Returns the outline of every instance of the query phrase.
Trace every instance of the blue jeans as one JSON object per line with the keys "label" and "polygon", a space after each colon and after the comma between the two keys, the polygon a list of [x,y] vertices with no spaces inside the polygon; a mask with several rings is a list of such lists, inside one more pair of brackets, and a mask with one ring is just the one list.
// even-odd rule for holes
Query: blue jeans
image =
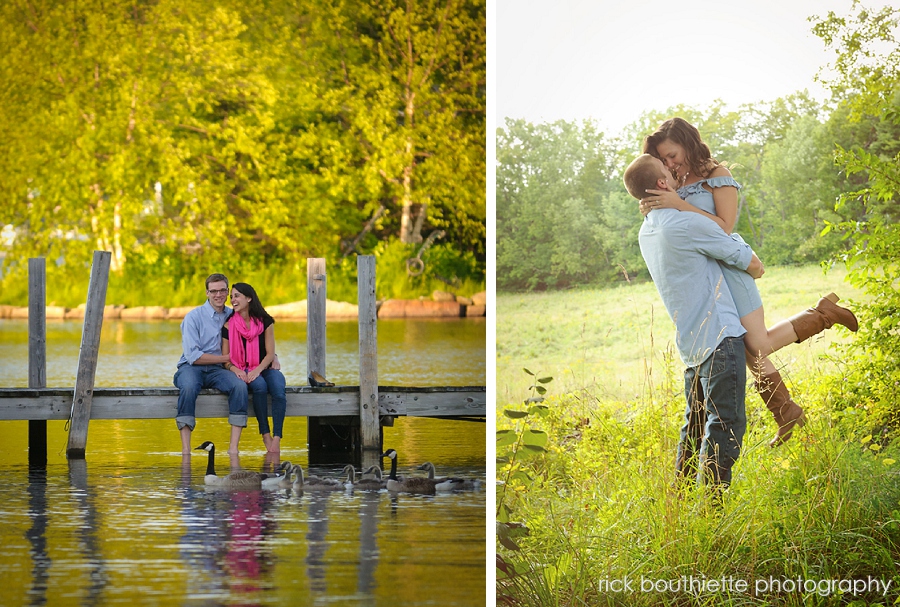
{"label": "blue jeans", "polygon": [[268,395],[272,396],[272,415],[273,427],[272,436],[283,437],[283,426],[286,410],[286,398],[285,393],[286,381],[282,373],[278,370],[269,368],[262,371],[258,377],[247,385],[252,394],[255,413],[259,426],[259,431],[262,435],[270,433],[267,415],[268,407]]}
{"label": "blue jeans", "polygon": [[193,430],[196,424],[195,413],[196,399],[201,389],[212,388],[227,394],[229,405],[229,423],[234,426],[246,427],[247,423],[248,397],[247,384],[237,378],[235,374],[226,370],[221,365],[199,365],[183,364],[176,372],[173,382],[175,386],[179,388],[179,394],[177,406],[176,424],[179,429],[188,426]]}
{"label": "blue jeans", "polygon": [[732,474],[731,469],[739,456],[746,425],[745,399],[746,375],[744,341],[743,337],[724,338],[714,351],[700,366],[686,369],[684,375],[685,394],[687,405],[676,459],[676,476],[682,479],[697,480],[710,484],[727,486],[731,482]]}

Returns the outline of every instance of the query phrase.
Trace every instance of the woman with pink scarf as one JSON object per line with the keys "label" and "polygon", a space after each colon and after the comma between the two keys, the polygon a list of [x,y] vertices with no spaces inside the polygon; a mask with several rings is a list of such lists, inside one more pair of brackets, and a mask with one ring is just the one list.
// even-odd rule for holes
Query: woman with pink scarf
{"label": "woman with pink scarf", "polygon": [[[229,356],[229,361],[225,366],[240,379],[248,384],[248,389],[252,394],[255,413],[267,452],[279,454],[286,408],[285,386],[286,382],[282,373],[271,366],[275,357],[274,320],[264,309],[253,287],[245,282],[232,284],[231,302],[234,313],[225,321],[222,331],[222,353]],[[268,395],[272,395],[272,414],[273,428],[270,435],[267,413],[268,407]]]}

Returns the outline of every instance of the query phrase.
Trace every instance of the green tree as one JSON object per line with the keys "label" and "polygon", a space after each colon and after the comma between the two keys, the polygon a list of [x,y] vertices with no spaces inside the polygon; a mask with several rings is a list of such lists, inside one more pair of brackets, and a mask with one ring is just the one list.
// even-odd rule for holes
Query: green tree
{"label": "green tree", "polygon": [[847,111],[847,121],[863,124],[872,120],[877,124],[868,140],[854,146],[837,146],[835,160],[849,176],[865,179],[858,187],[843,193],[835,210],[842,212],[847,203],[861,204],[866,212],[861,218],[836,224],[836,228],[852,240],[852,247],[840,257],[848,264],[848,278],[872,298],[858,305],[861,330],[844,351],[849,355],[847,377],[838,387],[842,402],[850,408],[869,410],[878,422],[896,430],[900,417],[895,393],[900,379],[900,298],[896,285],[900,277],[900,225],[897,211],[900,194],[900,156],[897,135],[900,131],[900,44],[896,38],[900,19],[900,9],[886,7],[878,11],[871,11],[855,3],[852,15],[844,17],[831,13],[815,20],[814,31],[836,55],[833,66],[836,75],[828,83]]}
{"label": "green tree", "polygon": [[497,279],[500,289],[536,289],[565,287],[608,279],[615,271],[606,260],[602,244],[603,230],[600,220],[602,196],[609,190],[617,159],[615,149],[591,122],[578,123],[561,121],[550,124],[535,125],[522,120],[507,120],[505,128],[499,129],[497,135]]}
{"label": "green tree", "polygon": [[332,0],[310,8],[307,16],[313,23],[314,45],[319,45],[328,92],[326,106],[350,135],[344,152],[357,173],[350,178],[359,192],[355,197],[366,217],[378,216],[379,230],[394,234],[403,243],[421,242],[424,228],[448,230],[451,240],[463,249],[484,251],[486,217],[484,142],[486,8],[481,0],[427,0],[419,2],[396,2]]}
{"label": "green tree", "polygon": [[0,133],[6,165],[0,179],[0,223],[15,225],[19,234],[3,265],[8,273],[26,256],[43,255],[64,262],[90,259],[91,248],[112,250],[114,274],[141,280],[151,269],[176,281],[215,267],[237,271],[270,265],[300,268],[304,257],[367,252],[384,253],[396,239],[414,241],[423,229],[444,230],[441,257],[468,277],[483,276],[486,211],[484,190],[485,6],[477,0],[387,5],[359,0],[314,3],[222,0],[213,5],[195,0],[143,3],[91,0],[72,5],[43,1],[13,0],[0,6],[0,36],[11,51],[0,57]]}

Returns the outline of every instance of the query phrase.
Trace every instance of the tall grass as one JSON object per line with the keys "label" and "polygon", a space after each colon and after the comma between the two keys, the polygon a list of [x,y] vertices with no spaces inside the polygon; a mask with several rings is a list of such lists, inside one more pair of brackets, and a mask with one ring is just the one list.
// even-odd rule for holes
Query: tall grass
{"label": "tall grass", "polygon": [[[864,411],[835,411],[831,401],[841,365],[826,356],[827,342],[787,348],[810,351],[791,355],[789,383],[811,420],[789,442],[774,450],[767,446],[776,426],[756,395],[747,390],[748,430],[731,486],[719,504],[699,489],[674,490],[674,454],[684,406],[682,367],[670,343],[671,328],[656,316],[650,326],[646,287],[634,286],[603,292],[534,295],[540,305],[531,308],[523,296],[503,296],[498,301],[498,353],[505,341],[504,355],[533,348],[533,360],[518,362],[518,377],[498,367],[498,392],[501,373],[519,395],[508,398],[509,409],[520,409],[530,377],[521,372],[522,365],[552,376],[544,359],[565,372],[549,384],[548,414],[530,424],[549,433],[546,453],[528,461],[528,482],[516,481],[498,492],[513,520],[528,528],[516,538],[520,550],[498,547],[499,554],[519,571],[511,577],[499,573],[498,605],[888,605],[900,600],[900,473],[896,446],[860,432],[851,418]],[[774,287],[762,297],[776,309],[805,307],[809,297],[835,290],[848,298],[851,292],[841,284],[825,284],[808,268],[785,268],[767,273]],[[640,378],[635,385],[609,390],[599,366],[580,373],[589,361],[564,362],[560,351],[579,357],[581,349],[637,357],[632,375]],[[498,413],[498,429],[523,429],[521,420]],[[604,311],[605,326],[587,326],[595,308]],[[611,335],[607,345],[589,346],[590,338]],[[638,346],[616,343],[633,330]],[[560,308],[537,331],[535,319]],[[534,331],[530,341],[523,338],[528,326]],[[848,585],[868,581],[865,589]]]}

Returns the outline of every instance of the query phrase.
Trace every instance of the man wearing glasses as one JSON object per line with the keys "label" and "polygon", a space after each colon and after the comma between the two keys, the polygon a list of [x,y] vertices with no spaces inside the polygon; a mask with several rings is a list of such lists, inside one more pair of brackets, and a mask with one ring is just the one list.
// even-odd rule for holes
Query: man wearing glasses
{"label": "man wearing glasses", "polygon": [[196,423],[195,414],[196,400],[200,389],[213,388],[228,395],[229,409],[229,422],[232,426],[229,450],[229,454],[238,454],[241,431],[247,425],[248,403],[248,385],[221,365],[229,361],[229,356],[222,354],[222,326],[232,310],[225,305],[228,295],[228,278],[222,274],[212,274],[206,280],[207,303],[188,312],[181,325],[183,354],[178,363],[178,369],[174,377],[174,384],[180,391],[177,405],[176,424],[180,432],[183,455],[191,455],[191,434]]}

